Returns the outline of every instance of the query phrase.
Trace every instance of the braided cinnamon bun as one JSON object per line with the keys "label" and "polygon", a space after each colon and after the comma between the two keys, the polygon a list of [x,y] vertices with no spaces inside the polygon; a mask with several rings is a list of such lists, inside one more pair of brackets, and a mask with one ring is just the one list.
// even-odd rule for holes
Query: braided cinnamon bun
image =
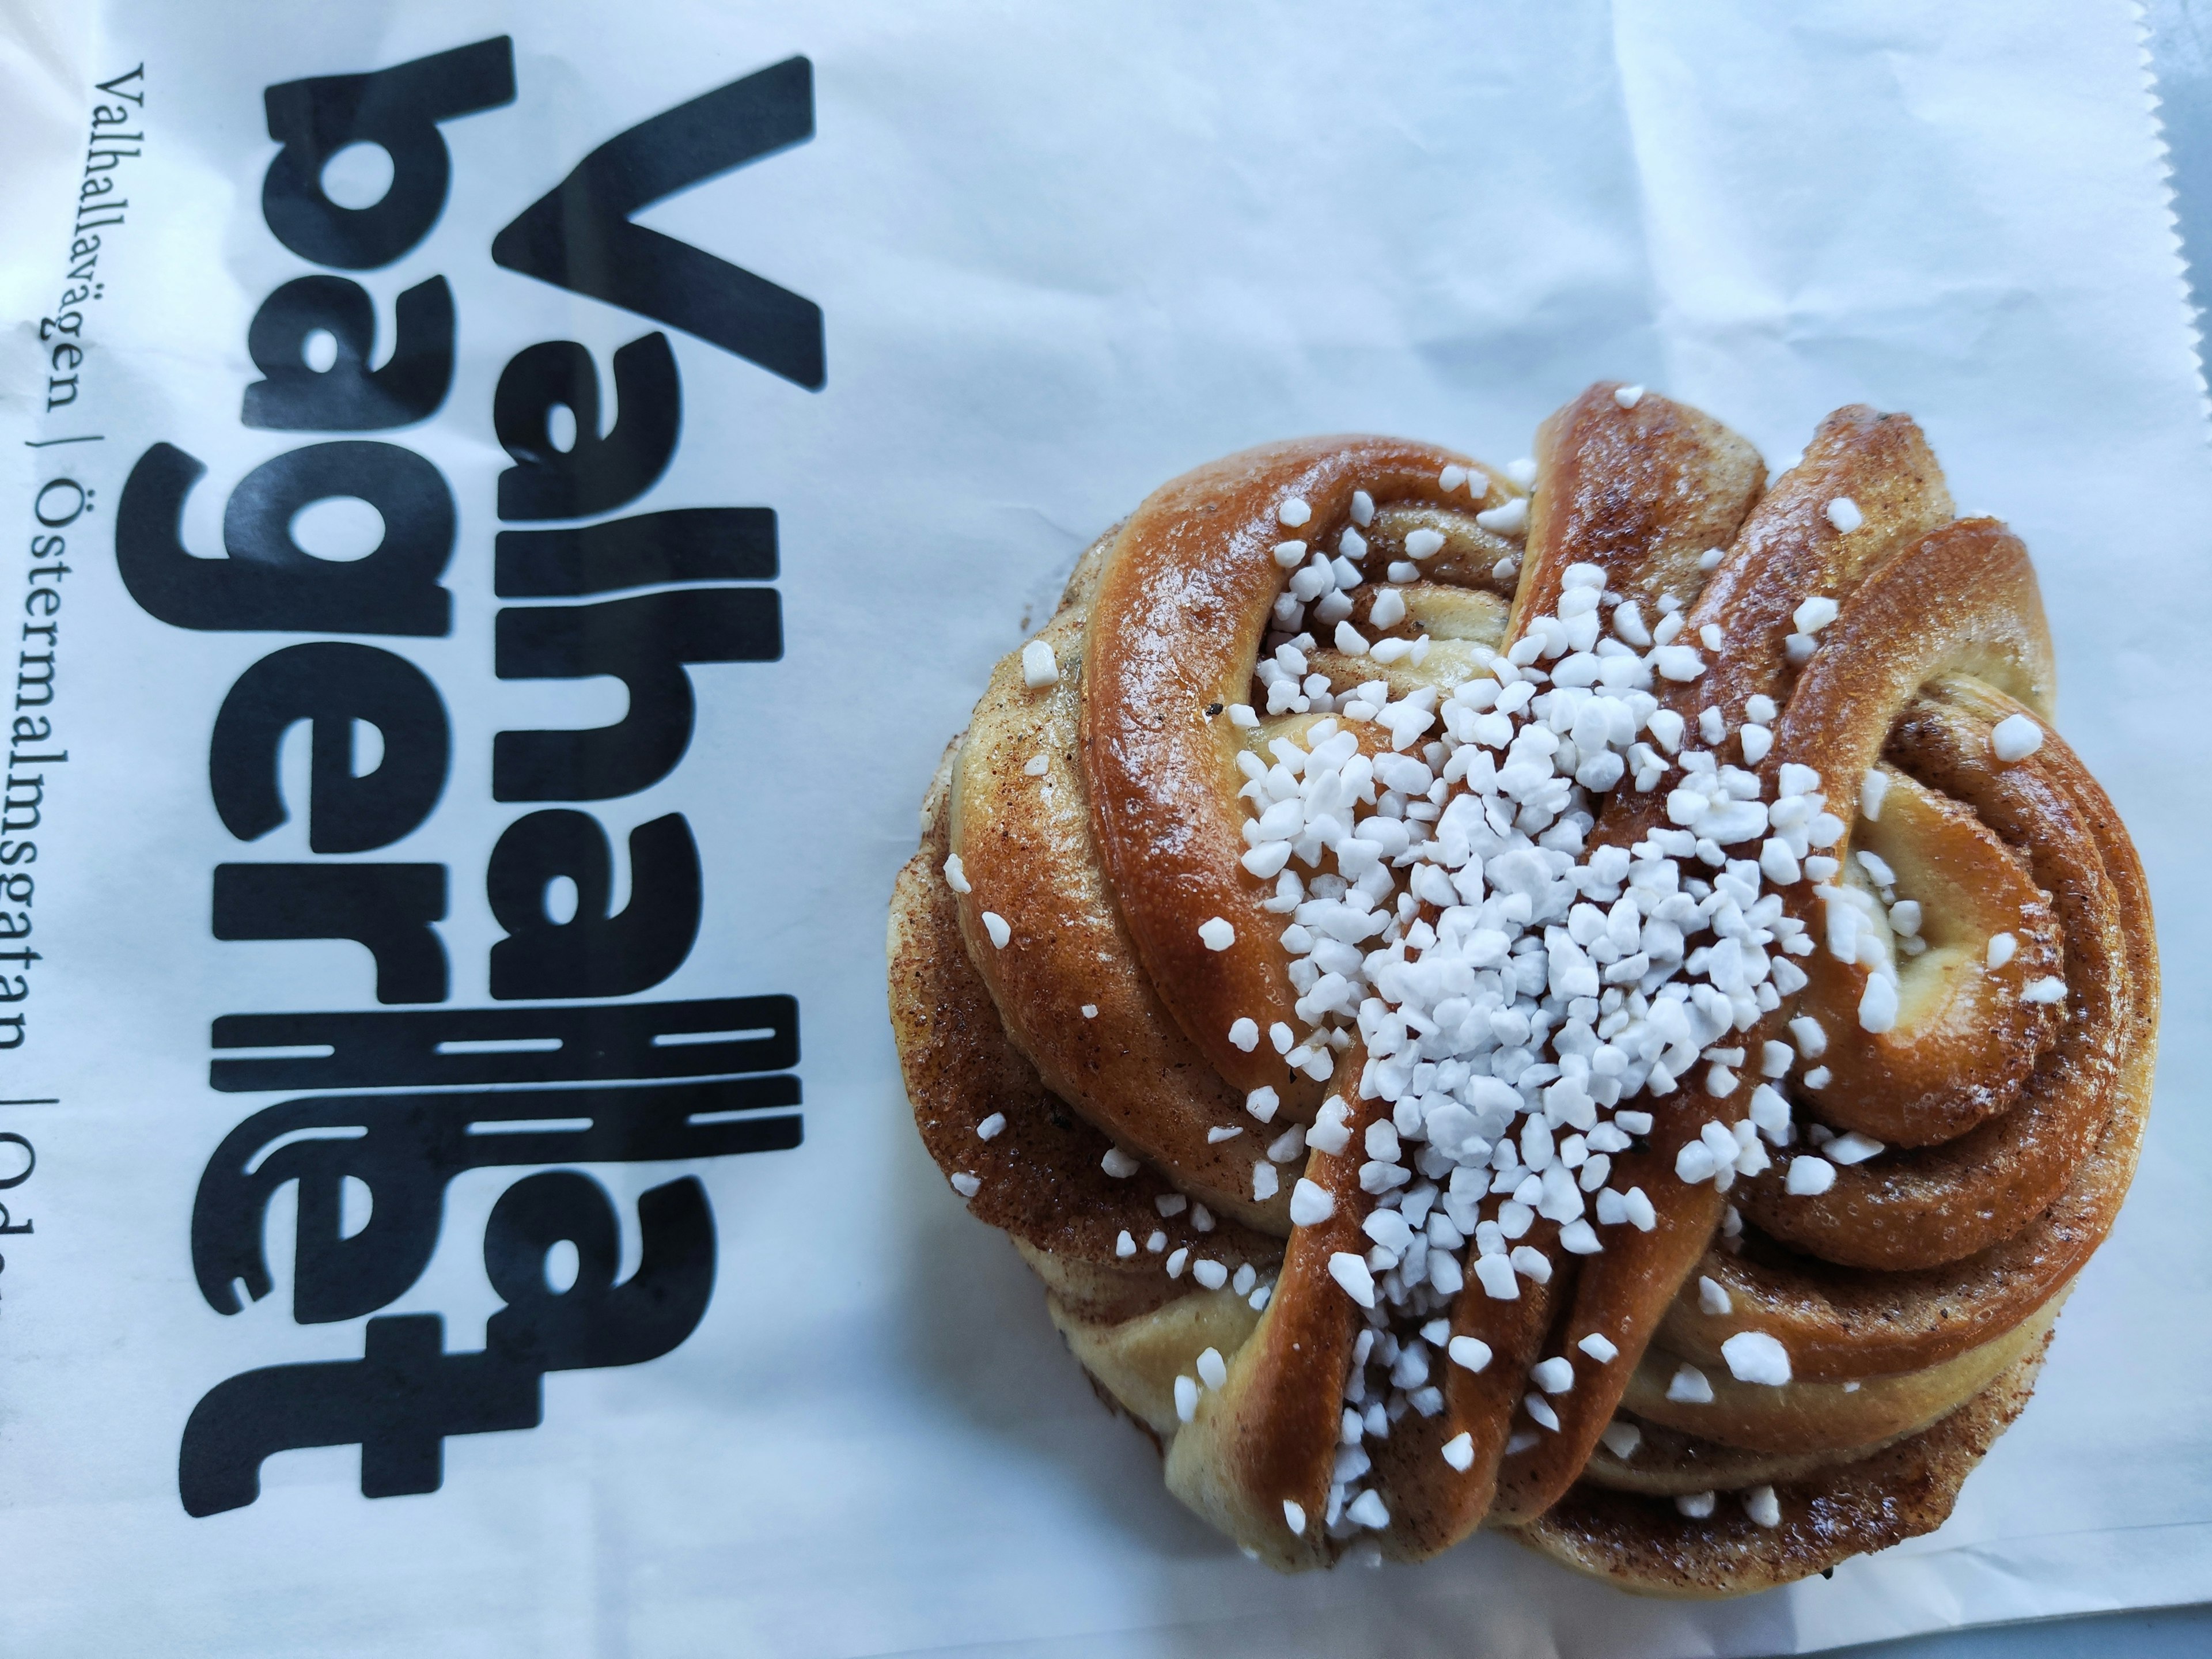
{"label": "braided cinnamon bun", "polygon": [[1543,423],[1534,459],[1501,472],[1431,446],[1364,436],[1280,443],[1216,461],[1164,486],[1085,553],[1046,629],[1001,664],[928,791],[921,848],[898,878],[889,941],[892,1022],[923,1141],[975,1213],[1012,1235],[1093,1386],[1152,1434],[1176,1494],[1261,1559],[1292,1571],[1367,1552],[1421,1559],[1486,1525],[1631,1589],[1732,1595],[1794,1579],[1941,1524],[1964,1477],[2025,1402],[2071,1280],[2109,1229],[2133,1171],[2154,1060],[2159,980],[2142,872],[2107,799],[2052,729],[2051,646],[2026,550],[1996,521],[1955,518],[1936,460],[1909,417],[1843,409],[1771,485],[1752,447],[1709,416],[1638,388],[1598,385]]}

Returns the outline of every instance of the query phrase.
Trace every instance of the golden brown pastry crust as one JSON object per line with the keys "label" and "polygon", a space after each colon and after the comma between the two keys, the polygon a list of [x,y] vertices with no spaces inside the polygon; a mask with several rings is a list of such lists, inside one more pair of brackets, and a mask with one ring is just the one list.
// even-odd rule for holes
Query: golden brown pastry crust
{"label": "golden brown pastry crust", "polygon": [[1583,1481],[1548,1513],[1509,1534],[1557,1560],[1638,1593],[1683,1599],[1710,1599],[1754,1593],[1824,1571],[1854,1555],[1874,1552],[1933,1530],[1949,1517],[1960,1484],[2027,1404],[2050,1342],[2048,1333],[1987,1388],[1927,1430],[1856,1461],[1775,1486],[1782,1523],[1772,1529],[1757,1525],[1738,1506],[1717,1504],[1711,1517],[1694,1521],[1676,1512],[1670,1500],[1609,1490]]}
{"label": "golden brown pastry crust", "polygon": [[[892,1022],[905,1085],[926,1148],[947,1174],[973,1173],[980,1185],[967,1202],[970,1212],[1069,1274],[1065,1288],[1102,1309],[1140,1312],[1187,1293],[1188,1285],[1165,1279],[1155,1254],[1126,1261],[1115,1254],[1120,1232],[1165,1232],[1170,1247],[1218,1252],[1224,1261],[1268,1264],[1279,1257],[1280,1242],[1226,1221],[1209,1233],[1195,1230],[1190,1209],[1163,1217],[1158,1201],[1177,1189],[1148,1166],[1124,1181],[1107,1177],[1100,1162],[1112,1144],[1046,1088],[1033,1065],[1014,1048],[962,940],[953,894],[941,874],[948,848],[945,807],[953,750],[948,750],[924,807],[926,827],[921,847],[900,873],[894,892],[887,945]],[[1006,1129],[987,1142],[976,1127],[994,1113],[1006,1117]]]}
{"label": "golden brown pastry crust", "polygon": [[[1244,818],[1232,757],[1242,742],[1220,710],[1248,697],[1254,659],[1285,574],[1272,549],[1302,531],[1340,526],[1357,489],[1394,506],[1449,504],[1437,479],[1443,466],[1476,465],[1435,447],[1364,437],[1334,437],[1264,447],[1209,463],[1153,493],[1122,527],[1100,578],[1084,653],[1082,741],[1099,858],[1149,977],[1194,1045],[1239,1094],[1267,1085],[1320,1098],[1307,1080],[1291,1077],[1270,1047],[1241,1049],[1228,1035],[1240,1018],[1265,1029],[1295,1018],[1279,921],[1261,907],[1266,891],[1240,868]],[[1217,917],[1236,930],[1227,949],[1209,950],[1198,930]],[[1287,498],[1304,500],[1313,517],[1300,527],[1281,524],[1277,507]],[[1495,478],[1489,489],[1500,496],[1518,491]]]}

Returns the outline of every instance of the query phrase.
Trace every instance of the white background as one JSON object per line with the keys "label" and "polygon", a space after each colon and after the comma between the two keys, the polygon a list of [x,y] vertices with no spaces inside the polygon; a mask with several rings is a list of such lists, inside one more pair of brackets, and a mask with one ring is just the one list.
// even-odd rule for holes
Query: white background
{"label": "white background", "polygon": [[[1955,1623],[2212,1596],[2212,1433],[2200,1404],[2212,1349],[2202,831],[2210,808],[2200,714],[2212,475],[2148,91],[2131,14],[2117,4],[1254,8],[548,3],[234,4],[0,0],[1,522],[27,529],[40,391],[29,337],[60,287],[89,83],[145,62],[149,154],[127,164],[132,216],[103,254],[84,406],[108,437],[76,464],[111,506],[131,459],[165,439],[208,462],[185,533],[210,553],[229,485],[290,441],[239,425],[247,321],[272,288],[307,270],[261,223],[262,88],[514,33],[517,103],[447,125],[454,187],[438,228],[398,264],[360,276],[380,302],[437,272],[455,287],[463,362],[440,416],[396,437],[435,459],[461,504],[453,635],[398,647],[435,678],[455,716],[455,770],[439,813],[387,855],[451,865],[455,1005],[483,1001],[483,855],[512,813],[487,802],[491,732],[612,719],[619,690],[491,679],[492,385],[514,350],[550,337],[611,350],[654,325],[494,268],[490,237],[592,147],[649,114],[798,52],[816,64],[817,139],[649,211],[644,220],[813,298],[827,313],[829,387],[811,395],[683,335],[684,447],[643,507],[770,504],[781,515],[786,659],[694,671],[702,716],[684,766],[602,816],[612,829],[684,811],[708,866],[702,945],[656,997],[791,991],[801,1000],[808,1145],[703,1167],[723,1243],[715,1302],[688,1345],[649,1367],[551,1377],[540,1430],[449,1441],[441,1492],[368,1503],[347,1449],[279,1456],[252,1507],[193,1522],[175,1498],[177,1437],[205,1389],[252,1365],[359,1353],[361,1326],[290,1322],[284,1206],[270,1222],[277,1293],[231,1320],[199,1301],[185,1248],[193,1184],[220,1135],[264,1100],[206,1091],[207,1022],[223,1012],[369,1006],[367,956],[346,945],[217,945],[207,933],[209,870],[234,852],[206,796],[206,738],[223,690],[281,638],[170,630],[122,593],[102,531],[74,540],[58,714],[72,754],[40,868],[36,1038],[0,1061],[0,1096],[59,1095],[63,1107],[0,1110],[40,1152],[0,1280],[0,1648],[27,1654],[822,1656],[919,1651],[1671,1655],[1807,1648]],[[882,1006],[883,908],[936,754],[1085,542],[1168,476],[1245,443],[1319,429],[1395,431],[1511,459],[1543,414],[1600,375],[1644,381],[1712,410],[1782,459],[1831,406],[1863,399],[1922,419],[1965,509],[2008,517],[2034,549],[2061,653],[2063,727],[2107,784],[2150,866],[2167,959],[2160,1099],[2133,1200],[2069,1307],[2035,1404],[1971,1482],[1943,1533],[1784,1592],[1717,1609],[1635,1601],[1486,1538],[1425,1568],[1282,1580],[1243,1560],[1168,1498],[1144,1443],[1097,1408],[1004,1240],[965,1217],[911,1134]],[[392,1311],[444,1312],[449,1347],[473,1346],[495,1302],[476,1260],[498,1171],[457,1182],[437,1263]],[[597,1170],[624,1197],[679,1170]],[[291,825],[249,855],[294,854]]]}

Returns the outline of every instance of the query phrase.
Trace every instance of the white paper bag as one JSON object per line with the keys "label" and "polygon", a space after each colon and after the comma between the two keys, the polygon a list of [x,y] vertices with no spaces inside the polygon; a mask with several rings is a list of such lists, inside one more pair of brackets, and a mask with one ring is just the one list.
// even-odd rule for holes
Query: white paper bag
{"label": "white paper bag", "polygon": [[[1334,7],[361,3],[9,0],[0,5],[3,590],[23,592],[0,848],[0,1523],[11,1652],[179,1655],[1754,1654],[1996,1620],[2212,1596],[2204,1006],[2207,434],[2136,22],[2122,5]],[[1634,1601],[1486,1537],[1423,1568],[1276,1578],[1178,1508],[1141,1440],[1097,1407],[1005,1243],[965,1215],[915,1139],[883,1012],[884,908],[937,755],[1085,543],[1163,479],[1233,447],[1316,429],[1396,431],[1511,459],[1543,414],[1601,375],[1662,386],[1787,458],[1830,407],[1864,400],[1920,417],[1965,508],[2006,516],[2034,549],[2061,654],[2063,726],[2127,816],[2157,891],[2169,1009],[2161,1089],[2134,1197],[2070,1304],[2036,1399],[1936,1534],[1771,1595],[1713,1607]]]}

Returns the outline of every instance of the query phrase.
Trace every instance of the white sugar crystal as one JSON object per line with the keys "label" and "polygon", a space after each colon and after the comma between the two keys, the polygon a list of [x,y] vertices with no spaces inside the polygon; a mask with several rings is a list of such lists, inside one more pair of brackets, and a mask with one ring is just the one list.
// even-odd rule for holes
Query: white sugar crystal
{"label": "white sugar crystal", "polygon": [[1447,1464],[1455,1470],[1463,1472],[1472,1467],[1474,1457],[1471,1432],[1462,1431],[1442,1445],[1441,1455]]}
{"label": "white sugar crystal", "polygon": [[960,1172],[950,1176],[950,1183],[955,1191],[964,1198],[973,1198],[980,1189],[981,1182],[979,1178],[972,1173]]}
{"label": "white sugar crystal", "polygon": [[1698,567],[1701,571],[1709,572],[1717,568],[1724,556],[1723,550],[1717,548],[1709,548],[1700,554],[1698,559]]}
{"label": "white sugar crystal", "polygon": [[980,1139],[988,1141],[994,1138],[1007,1127],[1007,1120],[1003,1113],[994,1112],[976,1125],[976,1133]]}
{"label": "white sugar crystal", "polygon": [[1517,1274],[1540,1285],[1548,1283],[1552,1271],[1550,1261],[1540,1252],[1528,1245],[1516,1245],[1510,1253],[1509,1258],[1511,1265]]}
{"label": "white sugar crystal", "polygon": [[1716,1494],[1711,1490],[1694,1493],[1678,1495],[1674,1501],[1678,1511],[1686,1517],[1701,1519],[1711,1516],[1716,1503]]}
{"label": "white sugar crystal", "polygon": [[1601,1334],[1593,1332],[1583,1337],[1576,1346],[1583,1352],[1601,1364],[1609,1364],[1619,1356],[1618,1346]]}
{"label": "white sugar crystal", "polygon": [[1200,1382],[1209,1389],[1219,1389],[1227,1381],[1227,1366],[1218,1349],[1209,1346],[1201,1352],[1195,1363]]}
{"label": "white sugar crystal", "polygon": [[1790,1381],[1791,1370],[1788,1352],[1778,1339],[1765,1332],[1743,1330],[1724,1340],[1721,1352],[1734,1377],[1740,1382],[1770,1386],[1779,1386]]}
{"label": "white sugar crystal", "polygon": [[1991,729],[1990,742],[1992,752],[2000,762],[2008,763],[2022,759],[2037,751],[2043,745],[2044,730],[2033,717],[2024,714],[2014,714],[2000,721]]}
{"label": "white sugar crystal", "polygon": [[1309,522],[1312,515],[1309,504],[1301,497],[1291,496],[1280,503],[1277,510],[1278,521],[1285,527],[1295,529]]}
{"label": "white sugar crystal", "polygon": [[1286,1526],[1293,1536],[1303,1536],[1306,1529],[1307,1517],[1304,1507],[1294,1500],[1285,1498],[1282,1506]]}
{"label": "white sugar crystal", "polygon": [[1353,1301],[1362,1307],[1370,1309],[1376,1307],[1376,1288],[1373,1275],[1364,1259],[1357,1254],[1340,1251],[1331,1255],[1328,1266],[1330,1275]]}
{"label": "white sugar crystal", "polygon": [[1686,646],[1663,645],[1656,647],[1650,654],[1655,671],[1663,678],[1678,684],[1695,681],[1705,671],[1705,663],[1696,650]]}
{"label": "white sugar crystal", "polygon": [[1374,501],[1365,489],[1354,490],[1349,511],[1355,524],[1364,528],[1371,524],[1375,511]]}
{"label": "white sugar crystal", "polygon": [[1133,1235],[1125,1229],[1119,1233],[1116,1242],[1115,1253],[1117,1257],[1124,1259],[1133,1257],[1137,1253],[1137,1245]]}
{"label": "white sugar crystal", "polygon": [[1411,1178],[1410,1172],[1400,1165],[1379,1160],[1370,1160],[1360,1165],[1359,1179],[1362,1190],[1377,1195],[1408,1183]]}
{"label": "white sugar crystal", "polygon": [[2054,1004],[2064,1000],[2067,994],[2066,983],[2063,979],[2054,976],[2045,976],[2033,981],[2027,986],[2022,994],[2022,1000],[2031,1004],[2042,1005]]}
{"label": "white sugar crystal", "polygon": [[1215,1260],[1202,1258],[1193,1263],[1191,1270],[1194,1279],[1207,1290],[1219,1290],[1228,1282],[1229,1271],[1225,1264]]}
{"label": "white sugar crystal", "polygon": [[2017,951],[2017,940],[2012,933],[2001,932],[1991,936],[1988,942],[1986,951],[1986,962],[1991,969],[2002,968],[2012,960]]}
{"label": "white sugar crystal", "polygon": [[1806,635],[1815,635],[1834,620],[1838,612],[1838,604],[1833,599],[1822,596],[1814,596],[1803,600],[1792,613],[1792,620],[1798,632]]}
{"label": "white sugar crystal", "polygon": [[1005,949],[1011,939],[1011,927],[1005,919],[994,912],[987,910],[982,912],[981,919],[992,945],[998,949]]}
{"label": "white sugar crystal", "polygon": [[1624,1462],[1632,1457],[1641,1443],[1642,1437],[1640,1429],[1635,1424],[1616,1420],[1607,1426],[1600,1437],[1615,1457]]}
{"label": "white sugar crystal", "polygon": [[1887,775],[1878,769],[1869,769],[1863,776],[1859,806],[1862,817],[1869,822],[1878,822],[1889,786]]}
{"label": "white sugar crystal", "polygon": [[1257,1048],[1260,1033],[1256,1022],[1248,1018],[1242,1018],[1232,1023],[1228,1033],[1228,1040],[1231,1045],[1244,1053],[1251,1053]]}
{"label": "white sugar crystal", "polygon": [[1138,1159],[1119,1146],[1110,1146],[1102,1158],[1100,1166],[1107,1175],[1116,1179],[1124,1179],[1134,1174],[1140,1166]]}
{"label": "white sugar crystal", "polygon": [[1245,1101],[1245,1110],[1261,1123],[1271,1122],[1280,1105],[1279,1094],[1273,1086],[1262,1085],[1249,1092]]}
{"label": "white sugar crystal", "polygon": [[945,860],[944,874],[948,885],[955,893],[965,895],[972,891],[972,887],[965,875],[962,860],[957,854],[951,854]]}
{"label": "white sugar crystal", "polygon": [[1301,1177],[1295,1182],[1290,1204],[1290,1217],[1294,1224],[1303,1226],[1316,1225],[1330,1218],[1335,1212],[1335,1200],[1328,1191],[1310,1179]]}
{"label": "white sugar crystal", "polygon": [[1442,468],[1438,476],[1439,487],[1447,493],[1457,490],[1468,480],[1468,473],[1467,469],[1455,464],[1449,464]]}
{"label": "white sugar crystal", "polygon": [[1794,763],[1784,763],[1778,775],[1778,796],[1785,799],[1807,795],[1820,789],[1820,774],[1814,769]]}
{"label": "white sugar crystal", "polygon": [[1835,1182],[1835,1166],[1824,1158],[1813,1155],[1801,1155],[1791,1158],[1785,1176],[1785,1189],[1790,1194],[1804,1196],[1817,1195],[1828,1190]]}
{"label": "white sugar crystal", "polygon": [[1562,1356],[1555,1356],[1540,1361],[1530,1369],[1530,1377],[1545,1393],[1556,1395],[1571,1390],[1575,1380],[1572,1362]]}
{"label": "white sugar crystal", "polygon": [[1486,1253],[1478,1255],[1474,1264],[1476,1275],[1489,1298],[1501,1300],[1517,1299],[1519,1293],[1517,1279],[1510,1259],[1504,1254]]}
{"label": "white sugar crystal", "polygon": [[1764,1528],[1775,1528],[1780,1525],[1781,1515],[1778,1498],[1772,1486],[1759,1486],[1741,1493],[1741,1503],[1747,1515],[1756,1524]]}
{"label": "white sugar crystal", "polygon": [[1524,532],[1527,525],[1528,504],[1528,498],[1516,495],[1500,506],[1476,514],[1476,522],[1481,528],[1500,534],[1513,535]]}
{"label": "white sugar crystal", "polygon": [[1307,1133],[1307,1144],[1316,1150],[1332,1155],[1341,1152],[1349,1143],[1348,1111],[1340,1097],[1333,1096],[1324,1102],[1314,1124]]}
{"label": "white sugar crystal", "polygon": [[1408,559],[1417,562],[1423,561],[1441,551],[1445,544],[1445,538],[1439,532],[1425,527],[1413,530],[1405,537],[1404,550]]}
{"label": "white sugar crystal", "polygon": [[1024,646],[1021,657],[1024,684],[1030,690],[1036,690],[1055,684],[1060,677],[1053,647],[1045,641],[1035,640]]}
{"label": "white sugar crystal", "polygon": [[1253,1197],[1255,1202],[1266,1202],[1274,1198],[1279,1190],[1279,1177],[1273,1164],[1263,1159],[1254,1164],[1252,1172]]}
{"label": "white sugar crystal", "polygon": [[1174,1382],[1174,1396],[1178,1421],[1188,1424],[1193,1420],[1200,1398],[1200,1389],[1195,1378],[1180,1374]]}
{"label": "white sugar crystal", "polygon": [[1857,505],[1850,498],[1839,496],[1828,501],[1825,508],[1825,515],[1831,525],[1839,532],[1848,534],[1860,528],[1863,522],[1863,515]]}
{"label": "white sugar crystal", "polygon": [[1236,933],[1233,926],[1221,917],[1215,916],[1200,924],[1198,932],[1200,940],[1209,951],[1218,952],[1227,950],[1235,943]]}
{"label": "white sugar crystal", "polygon": [[1462,1334],[1451,1338],[1447,1346],[1448,1356],[1452,1363],[1471,1372],[1479,1373],[1486,1368],[1494,1355],[1490,1346],[1472,1335]]}
{"label": "white sugar crystal", "polygon": [[1850,1165],[1863,1162],[1886,1150],[1885,1144],[1855,1131],[1834,1137],[1824,1148],[1826,1158],[1834,1164]]}
{"label": "white sugar crystal", "polygon": [[1700,1276],[1698,1283],[1699,1310],[1706,1315],[1717,1316],[1727,1316],[1732,1312],[1732,1301],[1725,1289],[1709,1276]]}
{"label": "white sugar crystal", "polygon": [[1666,1393],[1667,1400],[1682,1403],[1711,1403],[1714,1397],[1710,1382],[1703,1371],[1687,1364],[1680,1364],[1670,1380]]}
{"label": "white sugar crystal", "polygon": [[1644,395],[1645,388],[1641,384],[1617,386],[1613,394],[1614,403],[1622,410],[1633,410]]}
{"label": "white sugar crystal", "polygon": [[1537,463],[1532,458],[1520,458],[1508,463],[1504,470],[1507,477],[1522,489],[1533,489],[1538,475]]}
{"label": "white sugar crystal", "polygon": [[1869,975],[1857,1010],[1857,1021],[1862,1030],[1872,1034],[1886,1033],[1894,1029],[1899,1012],[1899,994],[1896,981],[1883,973],[1877,972]]}
{"label": "white sugar crystal", "polygon": [[1381,1531],[1388,1527],[1389,1520],[1388,1508],[1378,1492],[1370,1489],[1362,1492],[1349,1504],[1345,1512],[1347,1518],[1361,1527]]}

